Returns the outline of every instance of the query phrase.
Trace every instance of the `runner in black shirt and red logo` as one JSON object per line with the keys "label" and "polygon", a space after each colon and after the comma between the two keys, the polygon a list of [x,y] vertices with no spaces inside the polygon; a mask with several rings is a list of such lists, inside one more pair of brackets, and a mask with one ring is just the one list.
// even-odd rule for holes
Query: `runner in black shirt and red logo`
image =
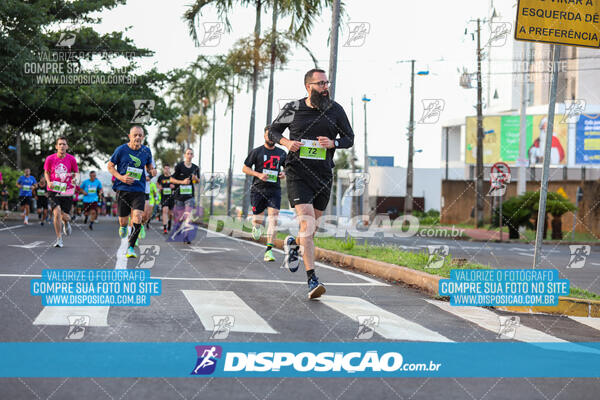
{"label": "runner in black shirt and red logo", "polygon": [[242,171],[246,174],[254,177],[251,189],[251,202],[253,214],[253,226],[252,235],[255,240],[259,240],[262,235],[262,228],[264,211],[268,208],[268,218],[267,247],[264,256],[264,261],[275,261],[272,251],[274,235],[275,234],[281,201],[281,196],[280,179],[285,179],[285,174],[281,169],[285,162],[286,156],[286,152],[279,148],[275,147],[275,143],[269,139],[268,134],[269,127],[266,127],[264,132],[265,144],[252,150],[248,155],[244,163]]}
{"label": "runner in black shirt and red logo", "polygon": [[[329,201],[333,177],[332,170],[334,165],[333,158],[336,148],[343,149],[353,147],[354,135],[344,109],[329,97],[329,85],[325,71],[318,69],[312,69],[305,74],[304,81],[307,97],[286,104],[274,122],[270,125],[269,136],[272,141],[286,147],[289,151],[285,164],[285,168],[289,201],[295,209],[300,221],[298,244],[293,236],[288,236],[284,242],[285,264],[293,273],[298,269],[299,261],[298,256],[299,244],[303,247],[303,259],[308,279],[309,299],[317,298],[325,292],[325,288],[318,280],[314,272],[314,234],[317,228],[316,222],[321,216]],[[282,136],[285,129],[289,129],[289,139]]]}
{"label": "runner in black shirt and red logo", "polygon": [[163,230],[164,235],[171,230],[172,212],[175,202],[173,193],[175,188],[174,184],[170,182],[171,173],[169,164],[165,163],[163,166],[163,174],[160,175],[157,180],[157,186],[161,193],[161,200],[160,205],[162,214]]}
{"label": "runner in black shirt and red logo", "polygon": [[[183,211],[180,221],[187,219],[190,215],[195,205],[194,198],[194,184],[199,182],[199,167],[191,162],[194,154],[192,148],[187,148],[184,154],[184,160],[176,164],[174,173],[170,178],[170,182],[177,185],[174,191],[175,201],[175,207],[179,212]],[[184,243],[191,244],[191,242],[184,233]]]}

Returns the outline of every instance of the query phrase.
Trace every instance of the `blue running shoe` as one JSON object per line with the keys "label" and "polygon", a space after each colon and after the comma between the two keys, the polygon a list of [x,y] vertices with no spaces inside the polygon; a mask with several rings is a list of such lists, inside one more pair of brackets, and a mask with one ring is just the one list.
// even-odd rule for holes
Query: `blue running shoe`
{"label": "blue running shoe", "polygon": [[134,249],[133,247],[129,247],[127,250],[126,255],[127,258],[137,258],[137,254],[136,254]]}
{"label": "blue running shoe", "polygon": [[324,294],[326,290],[323,284],[319,283],[318,279],[316,275],[313,275],[308,281],[308,289],[309,287],[308,298],[310,299],[314,299],[319,297]]}
{"label": "blue running shoe", "polygon": [[126,238],[128,233],[128,230],[126,226],[124,227],[119,227],[119,237],[122,239]]}
{"label": "blue running shoe", "polygon": [[284,244],[284,255],[285,253],[284,261],[284,266],[288,268],[292,272],[297,272],[300,262],[298,251],[299,251],[299,246],[296,242],[295,238],[290,235],[285,238]]}

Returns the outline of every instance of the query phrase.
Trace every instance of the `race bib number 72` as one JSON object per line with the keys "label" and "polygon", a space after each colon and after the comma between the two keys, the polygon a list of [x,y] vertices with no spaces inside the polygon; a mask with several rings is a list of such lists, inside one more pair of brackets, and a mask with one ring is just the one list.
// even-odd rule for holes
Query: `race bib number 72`
{"label": "race bib number 72", "polygon": [[301,141],[303,145],[300,149],[300,158],[320,160],[326,160],[326,148],[320,145],[317,140],[310,140],[302,139]]}

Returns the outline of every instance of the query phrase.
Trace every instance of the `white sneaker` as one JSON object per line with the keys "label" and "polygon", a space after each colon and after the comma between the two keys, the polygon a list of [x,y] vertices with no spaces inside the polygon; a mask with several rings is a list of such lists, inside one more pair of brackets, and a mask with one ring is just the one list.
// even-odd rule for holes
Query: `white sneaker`
{"label": "white sneaker", "polygon": [[63,242],[62,237],[58,237],[56,241],[53,246],[56,247],[62,248],[63,246]]}

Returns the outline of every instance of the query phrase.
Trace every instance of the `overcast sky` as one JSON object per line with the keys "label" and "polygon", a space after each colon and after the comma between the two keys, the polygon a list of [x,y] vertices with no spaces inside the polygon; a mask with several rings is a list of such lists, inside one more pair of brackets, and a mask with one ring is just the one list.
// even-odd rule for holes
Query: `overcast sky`
{"label": "overcast sky", "polygon": [[[415,157],[415,167],[439,167],[441,156],[441,121],[474,113],[476,91],[459,87],[457,68],[475,69],[475,45],[470,35],[464,36],[465,27],[475,28],[468,20],[489,15],[489,1],[464,0],[459,3],[440,0],[421,2],[407,2],[395,0],[362,1],[346,0],[346,14],[343,18],[338,60],[338,71],[335,97],[351,119],[351,99],[354,99],[354,119],[355,145],[361,165],[363,161],[364,135],[363,93],[372,99],[367,108],[369,156],[394,156],[396,165],[406,166],[407,156],[407,130],[409,114],[410,64],[397,61],[417,59],[416,70],[430,70],[429,76],[416,76],[415,81],[415,119],[420,120],[423,110],[421,100],[439,98],[445,100],[445,108],[438,124],[417,124],[415,134],[415,149],[423,149]],[[145,63],[145,67],[156,66],[161,71],[184,67],[200,55],[225,54],[235,41],[253,32],[255,16],[254,9],[237,6],[231,14],[232,31],[224,34],[217,47],[195,47],[182,16],[191,0],[129,0],[127,4],[101,14],[103,20],[97,29],[102,32],[121,31],[130,26],[126,34],[137,46],[152,49],[156,54]],[[274,113],[279,109],[277,99],[302,98],[305,94],[302,82],[304,72],[314,66],[303,49],[292,49],[289,63],[275,74]],[[244,91],[236,96],[234,134],[234,172],[239,173],[246,154],[251,100],[250,91]],[[215,171],[227,170],[230,127],[230,116],[223,103],[217,105]],[[329,58],[327,38],[331,17],[331,11],[326,9],[315,25],[308,45],[318,59],[320,68],[328,70]],[[262,144],[262,129],[266,122],[267,80],[258,91],[256,135],[255,146]],[[369,31],[362,46],[350,47],[344,45],[349,35],[348,23],[368,22]],[[203,138],[202,167],[205,172],[210,167],[211,131]],[[214,8],[207,7],[199,22],[219,22]],[[263,30],[270,29],[271,15],[269,9],[262,17]]]}

